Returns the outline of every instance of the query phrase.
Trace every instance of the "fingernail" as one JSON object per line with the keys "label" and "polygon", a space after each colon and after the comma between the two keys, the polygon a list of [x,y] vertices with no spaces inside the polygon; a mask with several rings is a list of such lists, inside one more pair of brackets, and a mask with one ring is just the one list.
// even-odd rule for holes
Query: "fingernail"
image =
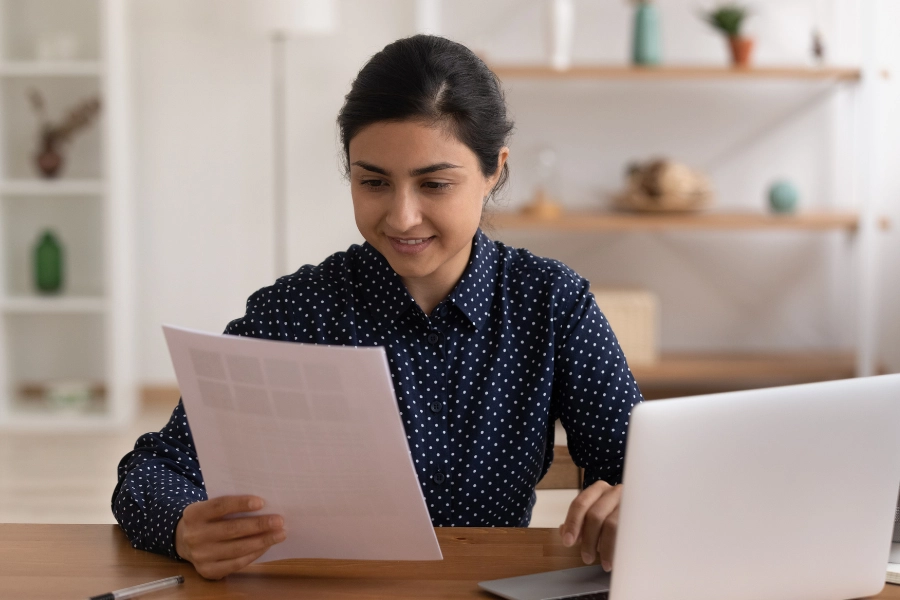
{"label": "fingernail", "polygon": [[274,535],[275,543],[279,543],[285,541],[286,539],[286,532],[282,531]]}
{"label": "fingernail", "polygon": [[269,519],[269,527],[274,528],[283,527],[283,519],[279,516],[274,516]]}
{"label": "fingernail", "polygon": [[611,571],[611,564],[609,561],[603,560],[601,563],[604,570],[604,571],[609,572]]}
{"label": "fingernail", "polygon": [[575,538],[574,534],[570,533],[566,533],[563,537],[563,543],[565,547],[571,547],[575,542]]}
{"label": "fingernail", "polygon": [[249,506],[249,510],[254,511],[259,510],[263,507],[263,503],[261,499],[258,498],[254,498],[249,501],[248,506]]}
{"label": "fingernail", "polygon": [[594,556],[586,552],[582,552],[581,557],[582,555],[583,562],[587,565],[588,565],[592,564],[594,560]]}

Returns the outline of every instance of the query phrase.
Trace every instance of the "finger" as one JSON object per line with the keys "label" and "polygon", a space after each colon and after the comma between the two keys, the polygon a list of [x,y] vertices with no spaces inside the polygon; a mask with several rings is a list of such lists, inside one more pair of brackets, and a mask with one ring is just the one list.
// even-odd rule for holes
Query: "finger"
{"label": "finger", "polygon": [[202,571],[198,568],[198,572],[204,577],[208,579],[220,579],[231,573],[235,572],[245,567],[264,554],[267,549],[262,549],[247,555],[236,558],[215,562],[204,566]]}
{"label": "finger", "polygon": [[277,530],[244,538],[219,542],[206,547],[198,559],[201,562],[208,563],[224,561],[234,559],[265,550],[274,545],[285,541],[287,533],[283,530]]}
{"label": "finger", "polygon": [[618,505],[620,492],[618,488],[611,488],[594,503],[586,513],[582,528],[581,554],[585,564],[591,564],[595,561],[601,531],[608,516],[613,512]]}
{"label": "finger", "polygon": [[603,494],[607,490],[611,487],[606,482],[598,481],[582,491],[571,504],[568,510],[567,515],[562,527],[563,544],[567,547],[574,545],[582,533],[582,526],[586,512]]}
{"label": "finger", "polygon": [[601,564],[608,573],[613,566],[615,543],[617,533],[619,512],[618,504],[616,507],[605,520],[600,535],[600,539],[597,547],[599,554]]}
{"label": "finger", "polygon": [[204,503],[195,503],[202,504],[202,517],[206,520],[215,520],[220,519],[230,514],[245,512],[254,512],[262,509],[265,504],[264,500],[258,496],[246,495],[238,496],[222,496],[209,500]]}
{"label": "finger", "polygon": [[279,515],[261,515],[259,516],[245,517],[219,520],[207,524],[202,535],[203,539],[216,542],[242,538],[283,528],[285,520]]}

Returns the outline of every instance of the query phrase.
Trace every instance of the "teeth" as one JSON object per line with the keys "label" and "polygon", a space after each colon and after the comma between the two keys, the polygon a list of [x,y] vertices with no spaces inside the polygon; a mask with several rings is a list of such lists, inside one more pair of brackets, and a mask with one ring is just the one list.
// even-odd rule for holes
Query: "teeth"
{"label": "teeth", "polygon": [[396,240],[400,243],[410,245],[414,245],[424,243],[429,238],[421,238],[423,239],[401,240]]}

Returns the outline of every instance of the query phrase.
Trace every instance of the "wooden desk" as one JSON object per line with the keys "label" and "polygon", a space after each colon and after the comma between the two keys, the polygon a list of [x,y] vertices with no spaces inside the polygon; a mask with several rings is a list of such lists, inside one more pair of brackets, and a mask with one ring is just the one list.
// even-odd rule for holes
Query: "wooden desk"
{"label": "wooden desk", "polygon": [[[250,567],[219,582],[209,582],[198,576],[190,565],[132,549],[119,528],[112,525],[30,525],[0,524],[0,599],[63,599],[72,600],[178,574],[185,575],[186,582],[177,588],[147,596],[148,600],[200,599],[357,598],[483,598],[495,598],[478,590],[477,581],[580,566],[578,550],[563,547],[556,529],[437,528],[437,535],[445,557],[443,561],[406,562],[402,561],[356,561],[294,560]],[[900,599],[900,586],[887,585],[877,599]]]}

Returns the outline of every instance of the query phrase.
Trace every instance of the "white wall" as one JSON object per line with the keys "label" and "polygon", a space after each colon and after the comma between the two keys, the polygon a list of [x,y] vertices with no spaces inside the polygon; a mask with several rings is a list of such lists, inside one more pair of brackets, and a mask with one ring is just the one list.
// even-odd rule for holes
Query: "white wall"
{"label": "white wall", "polygon": [[[134,19],[139,237],[139,374],[144,384],[175,381],[159,327],[164,321],[217,332],[242,312],[246,296],[273,279],[271,236],[271,115],[269,45],[265,36],[252,30],[240,16],[250,0],[135,0]],[[841,125],[850,92],[817,84],[541,83],[510,82],[507,98],[518,125],[512,147],[509,205],[528,199],[536,151],[548,143],[560,154],[561,194],[570,206],[599,206],[619,186],[626,161],[662,151],[710,171],[723,207],[762,207],[765,186],[776,176],[789,176],[800,188],[805,206],[847,206],[851,201],[841,153],[830,150],[846,141]],[[655,289],[663,299],[664,348],[770,348],[849,347],[854,342],[852,264],[845,235],[749,234],[717,233],[554,238],[546,235],[507,235],[503,237],[566,261],[597,284],[636,283]],[[394,39],[414,32],[413,0],[343,0],[340,5],[340,32],[332,37],[292,40],[289,46],[289,132],[290,264],[314,262],[361,239],[353,223],[349,194],[340,172],[335,116],[356,72],[369,56]],[[536,61],[542,58],[541,2],[533,0],[444,0],[443,32],[497,61]],[[900,156],[898,116],[885,112],[879,179],[885,206],[897,225],[882,243],[882,355],[893,371],[900,369],[900,281],[897,257],[900,250],[900,176],[892,166]],[[751,23],[759,37],[758,62],[805,63],[813,0],[755,2],[758,13]],[[575,60],[625,61],[631,8],[625,1],[594,2],[578,1]],[[663,16],[665,59],[671,62],[717,62],[725,59],[722,42],[697,20],[691,0],[671,0],[659,4]],[[858,57],[853,17],[855,3],[836,1],[844,16],[821,10],[831,55],[853,63]],[[878,50],[895,77],[879,83],[880,106],[897,106],[900,44],[893,39]],[[883,2],[883,38],[895,38],[888,26],[900,17],[897,3]],[[753,138],[754,132],[807,104],[811,105],[769,133]],[[729,151],[747,137],[754,141]]]}
{"label": "white wall", "polygon": [[241,314],[247,292],[271,279],[271,251],[265,239],[270,215],[267,199],[270,187],[267,106],[266,44],[224,28],[215,20],[216,1],[149,0],[136,2],[133,8],[135,77],[137,221],[138,225],[138,377],[147,382],[174,380],[160,326],[166,322],[219,332],[230,318]]}
{"label": "white wall", "polygon": [[[270,39],[240,18],[251,0],[136,0],[133,11],[137,129],[138,274],[138,374],[143,384],[172,383],[174,377],[160,327],[163,322],[220,332],[229,320],[243,315],[245,299],[255,290],[273,281],[271,132]],[[343,97],[361,63],[388,42],[411,33],[412,12],[410,3],[361,0],[343,5],[340,20],[346,34],[337,39],[299,40],[290,42],[290,178],[292,237],[289,248],[295,265],[317,260],[360,239],[354,227],[349,202],[338,164],[334,120]]]}

